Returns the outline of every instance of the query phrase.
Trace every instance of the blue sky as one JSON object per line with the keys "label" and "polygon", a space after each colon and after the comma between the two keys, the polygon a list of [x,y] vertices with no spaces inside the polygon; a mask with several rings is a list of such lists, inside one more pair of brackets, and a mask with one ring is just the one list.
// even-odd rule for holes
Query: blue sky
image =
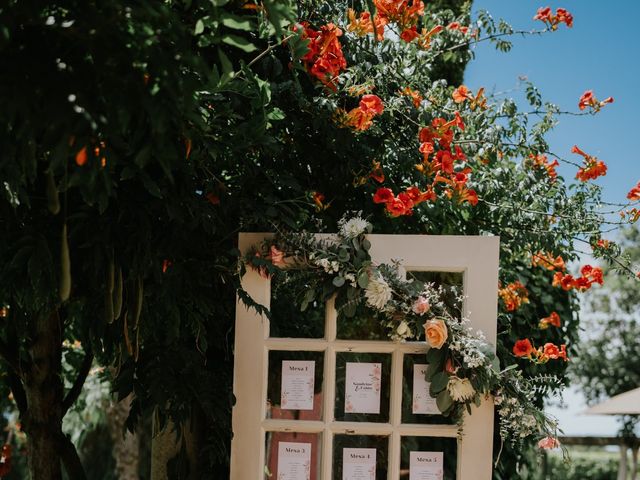
{"label": "blue sky", "polygon": [[[637,23],[640,18],[640,0],[619,0],[615,2],[603,2],[599,0],[564,0],[560,3],[528,0],[474,0],[473,11],[488,10],[496,20],[502,17],[517,30],[541,29],[542,22],[532,20],[539,6],[567,8],[574,16],[574,26],[570,30],[563,25],[555,32],[542,36],[513,37],[513,49],[508,53],[500,53],[487,41],[474,48],[476,57],[466,69],[465,84],[474,91],[483,85],[488,91],[505,92],[518,99],[518,78],[524,76],[538,87],[544,98],[560,106],[562,110],[577,111],[578,99],[585,90],[592,90],[600,100],[612,95],[616,102],[606,106],[598,115],[581,117],[562,117],[558,126],[549,137],[550,150],[578,162],[581,158],[570,153],[571,148],[575,143],[585,151],[602,159],[608,166],[608,174],[597,182],[603,186],[603,200],[610,202],[625,202],[627,192],[640,180],[639,133],[640,94],[637,87],[640,74],[640,42],[637,36]],[[565,393],[566,406],[551,408],[550,412],[557,416],[567,435],[614,435],[619,427],[612,417],[588,417],[577,414],[586,408],[579,391],[571,390]],[[563,166],[558,170],[567,180],[575,178],[575,167]]]}
{"label": "blue sky", "polygon": [[[582,158],[569,152],[575,143],[585,151],[602,159],[608,166],[608,175],[597,182],[604,187],[603,197],[606,202],[625,202],[626,193],[640,180],[640,159],[638,141],[638,113],[640,109],[640,97],[637,86],[640,73],[640,42],[637,36],[637,23],[640,16],[640,0],[619,0],[609,3],[598,0],[564,0],[560,3],[526,0],[474,0],[473,11],[488,10],[495,19],[503,18],[517,30],[539,29],[543,24],[532,19],[539,6],[566,7],[574,16],[574,27],[569,29],[562,25],[557,31],[541,36],[514,37],[513,48],[509,53],[498,52],[488,41],[475,47],[476,58],[467,68],[465,83],[471,88],[485,87],[498,92],[513,90],[518,85],[518,77],[525,76],[539,88],[544,98],[558,105],[564,110],[577,111],[578,99],[585,90],[592,89],[600,100],[612,95],[616,102],[606,106],[598,115],[581,117],[563,117],[555,131],[549,137],[551,150],[579,162]],[[566,179],[575,178],[575,167],[568,166],[559,170]]]}

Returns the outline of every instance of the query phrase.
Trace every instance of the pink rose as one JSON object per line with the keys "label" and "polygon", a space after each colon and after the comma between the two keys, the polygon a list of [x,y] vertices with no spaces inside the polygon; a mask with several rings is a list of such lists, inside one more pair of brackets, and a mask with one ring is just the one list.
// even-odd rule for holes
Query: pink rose
{"label": "pink rose", "polygon": [[430,308],[430,305],[426,298],[421,296],[416,299],[412,307],[413,312],[418,315],[422,315],[427,312]]}
{"label": "pink rose", "polygon": [[270,257],[272,264],[276,266],[280,266],[284,265],[284,252],[280,251],[274,244],[270,248]]}
{"label": "pink rose", "polygon": [[560,442],[555,438],[550,436],[546,436],[548,437],[541,439],[538,443],[538,447],[542,449],[554,449],[559,447],[560,446]]}

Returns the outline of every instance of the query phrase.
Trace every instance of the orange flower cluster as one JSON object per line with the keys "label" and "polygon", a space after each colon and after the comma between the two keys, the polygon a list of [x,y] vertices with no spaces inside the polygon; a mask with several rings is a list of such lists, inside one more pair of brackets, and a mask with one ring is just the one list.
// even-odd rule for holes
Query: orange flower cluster
{"label": "orange flower cluster", "polygon": [[370,173],[369,172],[369,177],[379,183],[383,183],[385,179],[385,176],[380,163],[379,161],[373,161],[372,169]]}
{"label": "orange flower cluster", "polygon": [[487,100],[484,95],[484,88],[480,88],[475,96],[471,93],[465,85],[461,85],[453,91],[452,97],[455,103],[462,103],[469,99],[470,103],[470,108],[473,112],[476,108],[485,109],[487,108]]}
{"label": "orange flower cluster", "polygon": [[[455,199],[459,203],[467,202],[474,206],[478,204],[478,197],[476,191],[466,187],[472,169],[465,167],[456,169],[456,162],[461,163],[467,160],[466,156],[460,147],[456,145],[452,148],[454,129],[464,130],[465,126],[459,113],[455,112],[454,119],[447,122],[444,118],[434,118],[430,126],[424,127],[419,131],[419,151],[423,157],[422,163],[416,165],[416,169],[426,176],[433,176],[431,189],[435,190],[436,186],[440,184],[444,186],[444,194],[451,199]],[[439,148],[436,152],[436,144]]]}
{"label": "orange flower cluster", "polygon": [[608,240],[602,239],[598,239],[593,247],[605,250],[608,250],[611,246],[611,242]]}
{"label": "orange flower cluster", "polygon": [[424,14],[424,3],[419,0],[374,0],[374,4],[376,8],[376,15],[372,18],[370,12],[361,12],[358,16],[353,9],[349,8],[347,12],[349,23],[346,30],[354,33],[359,36],[364,36],[374,32],[378,40],[384,39],[384,30],[386,25],[393,23],[397,24],[400,34],[400,38],[406,42],[410,42],[420,36],[416,26],[419,20]]}
{"label": "orange flower cluster", "polygon": [[578,106],[581,111],[589,107],[591,108],[593,112],[597,112],[608,103],[613,103],[614,101],[613,97],[607,97],[604,101],[599,101],[594,95],[592,90],[588,90],[583,93],[579,100]]}
{"label": "orange flower cluster", "polygon": [[561,322],[559,314],[557,312],[553,311],[549,316],[541,319],[539,323],[539,329],[546,329],[550,326],[561,327]]}
{"label": "orange flower cluster", "polygon": [[508,284],[506,287],[499,289],[499,295],[505,305],[506,310],[510,312],[518,309],[523,304],[529,303],[528,291],[524,285],[519,281]]}
{"label": "orange flower cluster", "polygon": [[622,219],[626,219],[628,222],[633,223],[637,222],[640,218],[640,209],[634,207],[625,211],[620,212],[620,215]]}
{"label": "orange flower cluster", "polygon": [[522,339],[515,343],[512,351],[515,356],[521,358],[526,358],[538,364],[546,363],[550,360],[561,359],[568,362],[566,348],[565,344],[558,346],[552,343],[545,343],[543,347],[535,348],[529,339]]}
{"label": "orange flower cluster", "polygon": [[349,23],[347,27],[347,30],[354,33],[359,36],[365,36],[370,33],[375,33],[378,40],[383,40],[384,36],[384,30],[385,22],[377,15],[375,16],[373,21],[372,21],[370,12],[361,12],[359,16],[356,17],[356,11],[349,7],[347,14],[349,19]]}
{"label": "orange flower cluster", "polygon": [[409,87],[404,87],[403,89],[398,92],[401,96],[405,96],[410,97],[415,108],[419,108],[423,99],[423,98],[418,92],[414,90]]}
{"label": "orange flower cluster", "polygon": [[639,181],[636,186],[635,186],[629,191],[626,198],[632,201],[639,201],[640,199],[640,181]]}
{"label": "orange flower cluster", "polygon": [[318,212],[325,210],[330,207],[330,201],[329,203],[325,203],[325,195],[321,193],[316,191],[317,192],[312,192],[312,199]]}
{"label": "orange flower cluster", "polygon": [[364,131],[370,128],[373,123],[372,119],[377,115],[380,115],[384,110],[384,106],[381,100],[377,95],[372,94],[368,94],[363,96],[360,101],[359,106],[349,111],[341,122],[343,126],[352,128],[357,131]]}
{"label": "orange flower cluster", "polygon": [[545,170],[548,176],[552,183],[556,181],[558,176],[556,169],[559,165],[559,163],[557,159],[552,162],[549,161],[546,155],[538,154],[539,155],[530,154],[529,157],[532,160],[534,167],[540,168]]}
{"label": "orange flower cluster", "polygon": [[560,255],[554,257],[550,252],[539,252],[532,255],[532,267],[541,266],[546,269],[551,271],[556,270],[562,271],[565,270],[565,262]]}
{"label": "orange flower cluster", "polygon": [[585,160],[584,166],[579,169],[576,175],[576,178],[584,182],[598,178],[598,177],[606,175],[607,171],[607,167],[605,163],[593,156],[588,155],[578,147],[575,144],[572,148],[571,152],[583,156]]}
{"label": "orange flower cluster", "polygon": [[319,31],[312,29],[307,22],[303,22],[302,26],[304,29],[303,38],[310,40],[308,51],[301,59],[310,75],[315,77],[328,87],[334,90],[336,90],[335,81],[341,70],[345,70],[347,66],[339,39],[343,31],[332,23],[322,26]]}
{"label": "orange flower cluster", "polygon": [[[103,169],[106,165],[106,157],[103,152],[106,148],[106,143],[103,141],[99,141],[98,144],[93,147],[93,153],[96,158],[100,158],[100,164]],[[80,150],[76,153],[75,157],[75,161],[78,166],[83,166],[87,163],[88,157],[88,151],[86,146]],[[73,144],[75,138],[69,143]]]}
{"label": "orange flower cluster", "polygon": [[435,194],[431,189],[423,192],[415,186],[411,186],[396,196],[391,189],[384,187],[379,188],[373,196],[374,203],[379,204],[384,204],[388,213],[393,217],[397,217],[407,215],[412,215],[414,207],[425,201],[431,201],[435,200]]}
{"label": "orange flower cluster", "polygon": [[424,14],[424,3],[419,0],[384,0],[373,0],[377,11],[377,15],[383,24],[396,23],[401,33],[401,38],[406,41],[404,37],[408,30],[415,30],[419,20]]}
{"label": "orange flower cluster", "polygon": [[410,42],[417,38],[417,43],[420,48],[424,50],[428,50],[431,46],[431,41],[433,37],[442,31],[445,28],[439,24],[428,31],[424,27],[421,32],[422,33],[418,33],[416,27],[409,30],[405,30],[404,35],[403,40]]}
{"label": "orange flower cluster", "polygon": [[550,7],[542,7],[538,9],[537,14],[533,18],[535,20],[539,20],[543,22],[552,30],[556,30],[560,23],[565,23],[570,29],[573,25],[573,15],[563,8],[558,8],[554,16]]}
{"label": "orange flower cluster", "polygon": [[459,22],[451,22],[447,27],[448,30],[453,31],[459,31],[464,35],[468,34],[469,28],[470,27],[461,25]]}
{"label": "orange flower cluster", "polygon": [[581,291],[587,291],[595,282],[603,286],[603,272],[601,268],[588,265],[584,265],[581,270],[581,276],[577,278],[570,274],[564,274],[561,272],[556,272],[554,276],[552,285],[556,287],[560,286],[563,290],[568,291],[574,289]]}

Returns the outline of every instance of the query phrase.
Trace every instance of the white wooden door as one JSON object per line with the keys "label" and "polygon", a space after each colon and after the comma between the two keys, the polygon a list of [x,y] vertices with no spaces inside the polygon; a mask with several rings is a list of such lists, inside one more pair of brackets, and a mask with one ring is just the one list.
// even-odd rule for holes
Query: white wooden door
{"label": "white wooden door", "polygon": [[[330,301],[326,307],[320,334],[299,338],[283,337],[270,332],[270,322],[238,302],[236,317],[233,429],[231,472],[231,480],[250,480],[275,479],[279,461],[286,461],[283,452],[300,447],[311,462],[309,479],[314,480],[342,480],[344,457],[347,448],[366,448],[376,452],[376,479],[409,480],[408,458],[413,450],[435,452],[444,450],[444,465],[454,470],[444,477],[460,480],[490,480],[492,475],[493,405],[489,399],[465,418],[463,435],[459,438],[457,426],[436,415],[414,415],[406,405],[412,383],[410,372],[413,364],[422,361],[427,348],[424,342],[399,343],[367,334],[368,339],[342,335],[337,313]],[[405,272],[459,272],[465,297],[463,311],[474,329],[482,330],[490,343],[495,345],[496,333],[499,237],[396,235],[370,235],[372,261],[377,264],[400,260]],[[348,415],[343,407],[345,365],[363,361],[381,366],[384,395],[379,415]],[[307,363],[297,364],[315,366],[315,397],[300,411],[284,409],[275,391],[282,385],[282,367],[300,359]],[[271,282],[251,270],[242,278],[242,285],[255,301],[270,308],[271,298]],[[264,239],[266,234],[240,233],[239,248],[243,253]]]}

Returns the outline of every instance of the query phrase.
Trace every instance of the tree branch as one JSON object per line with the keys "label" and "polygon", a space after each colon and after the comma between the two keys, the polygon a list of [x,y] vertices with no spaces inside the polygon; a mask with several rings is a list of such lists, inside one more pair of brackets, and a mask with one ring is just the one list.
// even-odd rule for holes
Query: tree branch
{"label": "tree branch", "polygon": [[8,372],[9,381],[9,385],[11,390],[13,394],[13,397],[19,410],[21,419],[25,417],[27,413],[28,405],[25,392],[20,378],[13,370]]}
{"label": "tree branch", "polygon": [[88,351],[85,356],[80,367],[80,370],[71,388],[67,393],[63,401],[62,408],[63,417],[69,409],[76,401],[81,392],[91,367],[94,357],[93,352]]}
{"label": "tree branch", "polygon": [[59,453],[66,472],[70,480],[86,480],[86,474],[76,449],[69,437],[62,433],[61,432],[59,444],[60,449]]}

